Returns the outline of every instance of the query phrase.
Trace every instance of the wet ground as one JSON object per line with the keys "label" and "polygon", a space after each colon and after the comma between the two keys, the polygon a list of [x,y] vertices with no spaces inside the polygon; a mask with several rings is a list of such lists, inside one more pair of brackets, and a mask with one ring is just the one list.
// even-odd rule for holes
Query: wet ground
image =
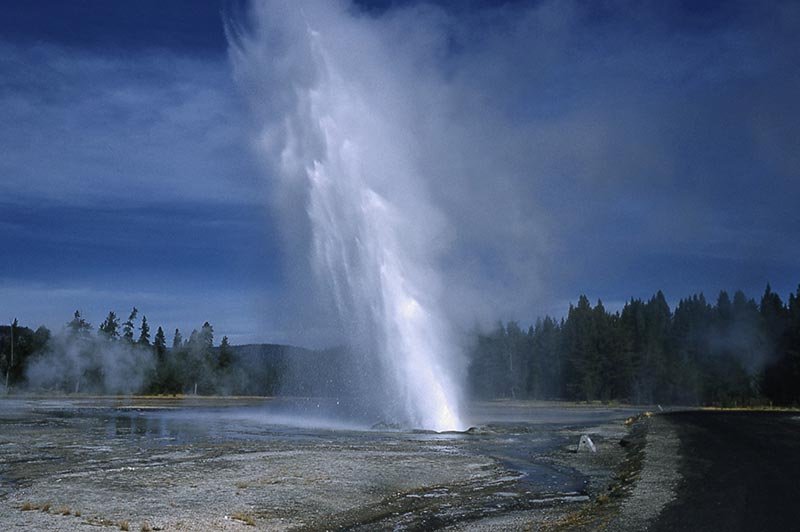
{"label": "wet ground", "polygon": [[[606,488],[626,451],[618,443],[629,429],[621,422],[642,409],[511,402],[472,404],[468,415],[476,427],[466,433],[439,434],[379,424],[370,427],[334,420],[325,405],[261,399],[52,399],[0,399],[0,528],[26,530],[98,530],[97,526],[127,530],[508,530],[533,529],[558,520]],[[589,434],[599,449],[597,453],[574,453],[580,434]]]}

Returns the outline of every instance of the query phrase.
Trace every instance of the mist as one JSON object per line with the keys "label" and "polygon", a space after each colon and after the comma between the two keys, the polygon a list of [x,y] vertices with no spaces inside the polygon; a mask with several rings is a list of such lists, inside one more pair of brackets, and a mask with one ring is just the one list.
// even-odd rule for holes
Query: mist
{"label": "mist", "polygon": [[[795,204],[798,179],[799,16],[796,1],[703,3],[538,1],[466,2],[366,1],[274,4],[273,26],[281,27],[281,9],[327,10],[322,28],[351,43],[340,53],[361,68],[353,74],[382,106],[376,119],[396,125],[398,150],[411,157],[428,203],[438,214],[432,260],[440,285],[440,310],[456,329],[489,328],[495,320],[533,322],[540,315],[564,316],[581,293],[592,294],[618,310],[628,297],[647,297],[657,288],[668,294],[715,293],[733,286],[758,294],[768,280],[780,294],[794,290],[800,220]],[[2,162],[2,223],[10,256],[0,283],[0,297],[17,318],[56,329],[75,306],[99,315],[107,305],[120,308],[148,299],[152,315],[171,327],[210,319],[236,343],[276,342],[315,347],[338,345],[346,339],[332,301],[320,298],[309,262],[311,236],[304,190],[284,184],[277,173],[265,176],[268,156],[259,141],[265,124],[289,107],[294,92],[270,73],[248,70],[230,59],[229,43],[257,24],[247,10],[266,9],[261,3],[228,2],[225,6],[244,6],[242,16],[230,16],[209,5],[185,13],[181,8],[111,8],[101,3],[76,10],[51,3],[7,12],[0,41],[0,62],[7,82],[0,89],[0,139],[9,148]],[[275,65],[294,80],[308,75],[308,61]],[[272,33],[273,44],[288,52],[299,43]],[[360,61],[378,49],[385,61]],[[91,22],[105,12],[105,24]]]}
{"label": "mist", "polygon": [[439,274],[439,259],[448,246],[447,222],[432,201],[427,185],[435,176],[427,175],[417,159],[419,148],[413,134],[419,100],[416,93],[405,88],[403,57],[398,62],[378,31],[330,3],[309,3],[300,8],[293,4],[269,2],[254,6],[250,21],[254,22],[247,32],[232,32],[232,57],[239,81],[253,95],[252,104],[263,121],[257,140],[271,176],[277,176],[277,207],[284,212],[287,241],[300,241],[295,261],[309,255],[316,293],[334,313],[360,376],[354,382],[365,405],[383,404],[383,418],[437,430],[465,429],[458,411],[465,360],[451,337],[453,332],[441,309],[443,287]]}
{"label": "mist", "polygon": [[27,387],[33,391],[50,390],[66,391],[70,393],[109,394],[120,394],[127,395],[143,392],[157,364],[152,349],[122,342],[113,342],[102,336],[76,335],[65,329],[51,338],[45,349],[34,354],[28,364],[25,373]]}
{"label": "mist", "polygon": [[[363,375],[364,395],[398,403],[421,374],[441,375],[457,391],[465,376],[469,330],[487,330],[498,320],[566,315],[568,302],[582,292],[598,293],[618,307],[631,293],[638,294],[691,263],[700,272],[734,268],[752,255],[784,262],[786,246],[753,247],[729,217],[732,204],[742,219],[758,215],[752,201],[763,193],[754,176],[769,187],[784,188],[787,166],[767,156],[751,117],[763,102],[742,100],[751,79],[776,80],[793,52],[774,53],[768,33],[789,31],[774,18],[783,8],[738,7],[711,13],[679,10],[680,21],[666,18],[655,4],[616,3],[599,9],[576,2],[545,2],[460,9],[419,2],[379,9],[346,2],[278,1],[250,3],[245,13],[228,20],[227,31],[234,78],[251,107],[253,150],[263,161],[271,211],[280,218],[288,295],[285,318],[302,338],[304,326],[331,330],[331,343],[348,344]],[[429,371],[420,368],[415,352],[435,353]],[[410,305],[422,308],[417,324],[405,331]],[[744,194],[720,201],[718,190],[730,186]],[[674,279],[679,293],[696,291],[699,286]],[[729,152],[742,157],[735,169],[727,162]],[[427,412],[410,398],[406,411]],[[640,285],[630,286],[629,272],[637,270]],[[763,223],[784,226],[785,218]],[[762,282],[761,271],[750,282]]]}
{"label": "mist", "polygon": [[[279,215],[288,295],[281,298],[281,313],[271,318],[302,339],[304,323],[316,340],[327,333],[327,346],[345,341],[330,300],[321,300],[308,262],[313,237],[308,216],[309,198],[302,182],[288,182],[277,169],[288,129],[295,135],[297,125],[277,118],[297,106],[297,89],[316,84],[311,52],[300,37],[308,26],[321,34],[350,77],[368,96],[351,107],[354,122],[378,101],[380,109],[369,118],[391,132],[388,151],[375,137],[360,156],[369,159],[387,153],[404,153],[420,178],[399,184],[390,172],[381,186],[414,198],[421,188],[424,206],[400,202],[409,219],[425,220],[426,260],[438,277],[440,306],[448,322],[463,331],[478,325],[487,331],[496,320],[532,320],[544,314],[563,316],[581,293],[594,293],[619,309],[629,296],[646,297],[657,286],[670,293],[715,292],[734,284],[753,294],[770,281],[784,293],[792,289],[790,250],[797,246],[797,214],[788,201],[799,166],[790,159],[798,128],[786,122],[796,104],[786,91],[799,81],[783,75],[796,60],[798,47],[775,45],[791,37],[798,12],[782,1],[765,6],[737,3],[709,11],[681,9],[668,13],[656,3],[618,2],[602,6],[550,1],[497,6],[474,5],[469,9],[414,2],[377,10],[341,1],[255,3],[247,15],[228,23],[234,77],[251,108],[253,148],[268,169],[269,209]],[[297,139],[309,154],[320,148],[311,141]],[[252,52],[249,63],[239,53],[242,44]],[[261,41],[243,38],[255,26]]]}

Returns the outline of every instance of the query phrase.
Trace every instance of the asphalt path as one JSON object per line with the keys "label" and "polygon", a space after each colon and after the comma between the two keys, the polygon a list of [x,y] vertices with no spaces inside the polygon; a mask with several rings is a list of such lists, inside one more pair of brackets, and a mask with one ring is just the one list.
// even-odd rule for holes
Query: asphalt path
{"label": "asphalt path", "polygon": [[675,426],[680,440],[680,470],[682,478],[678,486],[676,499],[665,508],[648,530],[658,532],[691,531],[725,531],[729,532],[800,531],[800,412],[708,411],[689,411],[664,414]]}

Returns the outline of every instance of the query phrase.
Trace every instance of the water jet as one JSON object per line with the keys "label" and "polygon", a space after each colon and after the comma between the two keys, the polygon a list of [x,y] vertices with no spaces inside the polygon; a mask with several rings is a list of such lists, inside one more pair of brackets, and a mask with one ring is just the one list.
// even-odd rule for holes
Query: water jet
{"label": "water jet", "polygon": [[428,177],[416,162],[409,117],[414,95],[407,95],[392,76],[389,52],[375,31],[340,8],[323,2],[284,3],[265,2],[253,9],[256,24],[251,35],[237,39],[231,56],[240,76],[256,84],[252,91],[281,104],[255,105],[264,111],[260,146],[280,187],[300,191],[308,216],[311,261],[319,289],[332,299],[360,374],[356,385],[366,408],[387,422],[440,431],[466,429],[459,412],[461,359],[440,304],[440,283],[436,263],[442,246],[439,237],[446,224],[425,190]]}

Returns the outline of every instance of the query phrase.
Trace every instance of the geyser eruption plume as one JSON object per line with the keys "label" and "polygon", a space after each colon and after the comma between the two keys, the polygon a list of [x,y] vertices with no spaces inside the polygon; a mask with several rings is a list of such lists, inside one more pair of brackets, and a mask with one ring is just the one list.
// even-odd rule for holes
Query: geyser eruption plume
{"label": "geyser eruption plume", "polygon": [[278,192],[282,201],[299,200],[307,211],[315,274],[334,301],[352,348],[360,357],[355,361],[366,373],[360,378],[366,401],[389,420],[436,430],[464,430],[459,412],[461,359],[438,303],[441,289],[435,263],[443,247],[444,219],[428,200],[424,178],[414,160],[413,97],[393,76],[394,58],[368,19],[353,17],[345,6],[332,2],[271,1],[252,6],[253,24],[249,31],[230,31],[235,74],[251,98],[263,130],[258,144],[279,181]]}

